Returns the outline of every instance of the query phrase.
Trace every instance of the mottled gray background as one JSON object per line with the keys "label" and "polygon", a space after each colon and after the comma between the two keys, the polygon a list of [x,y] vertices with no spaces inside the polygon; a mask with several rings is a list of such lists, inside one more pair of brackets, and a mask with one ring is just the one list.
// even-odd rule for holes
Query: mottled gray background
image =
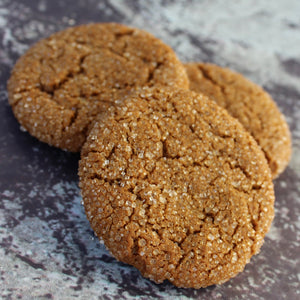
{"label": "mottled gray background", "polygon": [[[227,1],[215,0],[186,1],[82,0],[49,1],[43,0],[0,0],[0,194],[0,298],[5,299],[178,299],[299,299],[299,256],[300,146],[300,0],[259,1],[255,0]],[[293,156],[289,168],[275,181],[276,203],[276,217],[260,254],[254,257],[241,274],[223,285],[198,290],[174,288],[169,282],[158,285],[142,278],[137,270],[115,260],[95,238],[85,217],[78,186],[77,167],[79,155],[71,154],[48,146],[38,141],[22,130],[15,119],[7,102],[6,81],[16,60],[35,41],[67,26],[91,22],[103,22],[107,21],[120,22],[149,31],[169,44],[183,61],[209,61],[231,68],[242,73],[255,82],[263,86],[273,97],[286,117],[293,134]]]}

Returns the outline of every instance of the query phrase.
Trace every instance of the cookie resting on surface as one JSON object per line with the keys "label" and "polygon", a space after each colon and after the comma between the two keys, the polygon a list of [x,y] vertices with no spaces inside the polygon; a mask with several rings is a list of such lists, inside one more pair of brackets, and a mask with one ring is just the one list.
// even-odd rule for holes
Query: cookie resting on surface
{"label": "cookie resting on surface", "polygon": [[190,89],[196,92],[203,93],[213,100],[228,111],[230,115],[238,119],[241,123],[252,135],[265,153],[273,178],[276,178],[287,166],[291,156],[291,135],[287,124],[284,117],[279,110],[276,104],[267,92],[257,85],[248,80],[242,75],[232,71],[230,69],[207,63],[187,63],[185,66],[190,82]]}
{"label": "cookie resting on surface", "polygon": [[178,287],[193,288],[205,287],[209,285],[223,283],[242,271],[252,256],[258,252],[269,229],[274,215],[274,194],[271,173],[263,153],[253,138],[236,119],[232,118],[227,112],[205,96],[186,90],[181,90],[153,88],[141,90],[127,99],[119,106],[112,107],[95,125],[82,149],[79,171],[80,183],[86,213],[92,228],[98,237],[103,240],[110,252],[119,260],[132,265],[139,269],[142,275],[159,283],[167,279]]}
{"label": "cookie resting on surface", "polygon": [[91,24],[68,28],[40,41],[30,48],[16,63],[8,83],[8,92],[9,102],[17,119],[28,132],[40,140],[54,146],[74,152],[80,151],[90,127],[98,113],[107,110],[110,106],[115,104],[129,91],[137,86],[144,86],[165,85],[175,87],[188,88],[188,79],[184,68],[171,48],[147,32],[115,23],[104,23],[102,24]]}

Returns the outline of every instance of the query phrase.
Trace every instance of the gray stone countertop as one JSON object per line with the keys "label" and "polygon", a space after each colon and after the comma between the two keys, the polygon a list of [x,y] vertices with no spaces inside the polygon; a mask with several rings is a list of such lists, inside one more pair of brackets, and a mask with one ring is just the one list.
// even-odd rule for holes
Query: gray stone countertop
{"label": "gray stone countertop", "polygon": [[[259,1],[255,0],[229,1],[190,1],[78,0],[48,0],[0,0],[0,203],[0,298],[5,299],[221,299],[300,299],[299,275],[300,271],[299,204],[300,198],[300,0]],[[136,269],[115,260],[94,236],[84,213],[78,183],[77,171],[79,155],[68,153],[41,143],[22,130],[13,115],[7,101],[6,82],[16,60],[34,42],[54,32],[76,24],[108,21],[119,22],[149,31],[171,46],[183,61],[206,61],[229,67],[243,74],[266,89],[272,96],[286,117],[293,135],[293,156],[288,168],[274,183],[276,196],[275,210],[276,216],[260,253],[252,259],[243,272],[223,285],[196,290],[176,288],[167,282],[159,285],[143,278]]]}

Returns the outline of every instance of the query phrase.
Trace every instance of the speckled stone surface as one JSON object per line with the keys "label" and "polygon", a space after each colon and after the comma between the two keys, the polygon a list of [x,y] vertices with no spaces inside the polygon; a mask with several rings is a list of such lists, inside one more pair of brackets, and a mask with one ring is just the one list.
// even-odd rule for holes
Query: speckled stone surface
{"label": "speckled stone surface", "polygon": [[[300,299],[299,279],[300,267],[299,207],[300,201],[300,41],[300,2],[296,0],[258,1],[174,1],[60,0],[51,1],[41,0],[0,0],[0,194],[0,298],[5,299],[221,299]],[[7,101],[6,82],[15,61],[32,43],[70,25],[107,21],[115,21],[147,30],[172,46],[183,61],[203,61],[216,63],[240,72],[267,90],[273,97],[286,117],[293,135],[293,156],[288,168],[275,182],[276,201],[274,222],[260,253],[252,259],[243,272],[225,284],[198,290],[176,288],[167,282],[158,285],[142,277],[136,269],[116,261],[94,236],[84,213],[78,186],[77,170],[79,155],[67,153],[43,144],[22,130],[13,115]]]}

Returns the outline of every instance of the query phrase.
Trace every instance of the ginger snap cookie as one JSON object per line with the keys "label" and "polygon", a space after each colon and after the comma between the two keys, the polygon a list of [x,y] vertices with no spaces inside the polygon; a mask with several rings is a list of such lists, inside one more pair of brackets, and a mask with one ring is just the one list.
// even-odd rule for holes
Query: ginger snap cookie
{"label": "ginger snap cookie", "polygon": [[227,68],[223,68],[216,65],[205,63],[187,63],[185,65],[190,81],[190,89],[196,92],[203,93],[207,95],[219,105],[226,109],[230,115],[238,119],[242,124],[252,135],[265,153],[273,178],[274,178],[284,171],[291,157],[291,135],[287,124],[284,117],[279,110],[276,104],[272,99],[269,94],[260,87],[247,79],[241,74],[234,72]]}
{"label": "ginger snap cookie", "polygon": [[265,156],[253,138],[236,119],[232,118],[225,110],[203,95],[187,90],[181,90],[154,88],[150,89],[144,88],[122,102],[120,106],[111,107],[91,131],[82,149],[79,169],[80,183],[86,214],[95,233],[117,259],[134,266],[146,277],[159,283],[167,279],[177,286],[199,288],[214,284],[223,283],[243,270],[251,257],[259,251],[273,218],[274,193],[271,174]]}
{"label": "ginger snap cookie", "polygon": [[128,91],[137,86],[153,86],[158,84],[175,87],[188,88],[188,79],[184,68],[171,48],[147,32],[115,23],[105,23],[101,24],[92,24],[69,28],[40,41],[28,50],[16,63],[8,83],[9,102],[16,117],[24,128],[31,134],[42,141],[60,148],[72,151],[79,151],[86,137],[90,125],[98,113],[119,102]]}

